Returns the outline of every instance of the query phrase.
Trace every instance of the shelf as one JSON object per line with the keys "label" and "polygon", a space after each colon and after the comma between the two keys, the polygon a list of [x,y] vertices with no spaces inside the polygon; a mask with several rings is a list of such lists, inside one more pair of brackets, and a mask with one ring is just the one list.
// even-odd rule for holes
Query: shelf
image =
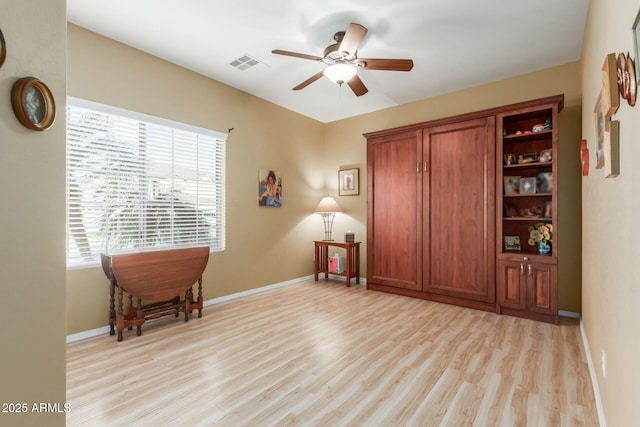
{"label": "shelf", "polygon": [[547,161],[549,162],[533,162],[520,164],[508,165],[503,165],[503,169],[507,170],[520,169],[531,168],[552,167],[553,162],[551,161]]}
{"label": "shelf", "polygon": [[545,217],[503,217],[503,220],[508,221],[522,221],[541,222],[551,222],[553,218]]}
{"label": "shelf", "polygon": [[514,134],[507,135],[503,136],[503,142],[507,143],[510,142],[515,142],[526,141],[534,139],[540,139],[550,137],[552,136],[553,130],[545,130],[543,131],[537,132],[523,133],[518,135]]}
{"label": "shelf", "polygon": [[548,197],[552,196],[552,193],[533,193],[529,194],[503,194],[503,197],[508,198],[506,197],[512,198],[533,197]]}

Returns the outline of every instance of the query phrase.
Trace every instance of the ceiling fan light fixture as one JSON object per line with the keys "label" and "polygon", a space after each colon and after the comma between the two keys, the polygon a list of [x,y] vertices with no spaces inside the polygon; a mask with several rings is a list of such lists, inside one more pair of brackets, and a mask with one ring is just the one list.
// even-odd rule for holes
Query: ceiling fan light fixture
{"label": "ceiling fan light fixture", "polygon": [[357,70],[355,66],[351,64],[343,63],[329,65],[322,73],[333,82],[341,85],[346,82],[347,82],[357,74]]}

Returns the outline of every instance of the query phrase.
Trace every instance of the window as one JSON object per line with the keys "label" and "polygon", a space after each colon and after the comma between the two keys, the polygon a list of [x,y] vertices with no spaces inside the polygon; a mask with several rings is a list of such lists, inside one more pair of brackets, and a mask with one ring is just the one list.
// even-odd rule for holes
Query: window
{"label": "window", "polygon": [[129,252],[188,246],[209,246],[213,252],[225,249],[225,134],[69,97],[67,112],[67,263],[69,267],[100,264],[100,253]]}

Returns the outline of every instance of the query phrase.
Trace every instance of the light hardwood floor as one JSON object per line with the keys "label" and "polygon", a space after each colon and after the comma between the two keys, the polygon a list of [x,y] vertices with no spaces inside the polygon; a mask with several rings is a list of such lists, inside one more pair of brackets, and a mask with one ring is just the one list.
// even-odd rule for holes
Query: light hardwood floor
{"label": "light hardwood floor", "polygon": [[66,418],[68,426],[150,426],[173,425],[218,426],[544,426],[598,426],[598,418],[577,319],[563,319],[558,326],[367,290],[364,285],[345,287],[343,282],[309,281],[207,307],[200,320],[196,317],[187,322],[171,317],[145,323],[141,337],[127,330],[121,343],[108,334],[67,345],[67,401],[72,407]]}

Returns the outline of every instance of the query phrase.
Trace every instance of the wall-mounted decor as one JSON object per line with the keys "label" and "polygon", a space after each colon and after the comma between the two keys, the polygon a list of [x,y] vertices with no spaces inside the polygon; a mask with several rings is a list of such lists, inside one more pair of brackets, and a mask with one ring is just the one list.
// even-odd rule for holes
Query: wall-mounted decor
{"label": "wall-mounted decor", "polygon": [[4,37],[2,32],[0,28],[0,69],[4,63],[6,56],[6,45]]}
{"label": "wall-mounted decor", "polygon": [[621,97],[627,101],[630,106],[635,106],[637,91],[637,82],[635,68],[632,57],[621,53],[618,55],[617,66],[617,81],[618,91]]}
{"label": "wall-mounted decor", "polygon": [[619,175],[619,129],[620,121],[611,121],[610,124],[609,132],[606,132],[604,148],[604,153],[605,163],[604,168],[605,174],[605,178],[612,178]]}
{"label": "wall-mounted decor", "polygon": [[339,170],[339,195],[342,196],[360,195],[359,182],[359,168],[351,168],[349,169],[343,169]]}
{"label": "wall-mounted decor", "polygon": [[17,118],[23,125],[29,129],[37,131],[42,131],[48,129],[54,123],[56,112],[54,99],[48,87],[42,82],[36,78],[32,77],[25,77],[16,81],[12,87],[11,100],[13,111]]}
{"label": "wall-mounted decor", "polygon": [[620,102],[619,102],[618,71],[615,53],[611,53],[606,56],[602,69],[602,99],[605,116],[607,118],[611,117],[618,110]]}
{"label": "wall-mounted decor", "polygon": [[584,139],[582,139],[580,145],[580,158],[582,169],[582,176],[588,176],[589,172],[589,150],[587,146],[587,141]]}
{"label": "wall-mounted decor", "polygon": [[596,153],[595,151],[596,159],[596,169],[604,168],[604,150],[605,128],[606,125],[605,120],[605,116],[604,107],[602,104],[602,92],[600,92],[595,105],[594,110],[594,119],[596,134]]}
{"label": "wall-mounted decor", "polygon": [[[634,44],[635,55],[636,61],[640,58],[640,10],[639,10],[632,27],[633,34]],[[635,73],[636,81],[640,81],[640,71],[636,68]]]}
{"label": "wall-mounted decor", "polygon": [[277,173],[269,169],[261,169],[259,172],[259,178],[258,189],[259,199],[258,204],[259,206],[278,207],[282,207],[282,179],[279,173]]}

